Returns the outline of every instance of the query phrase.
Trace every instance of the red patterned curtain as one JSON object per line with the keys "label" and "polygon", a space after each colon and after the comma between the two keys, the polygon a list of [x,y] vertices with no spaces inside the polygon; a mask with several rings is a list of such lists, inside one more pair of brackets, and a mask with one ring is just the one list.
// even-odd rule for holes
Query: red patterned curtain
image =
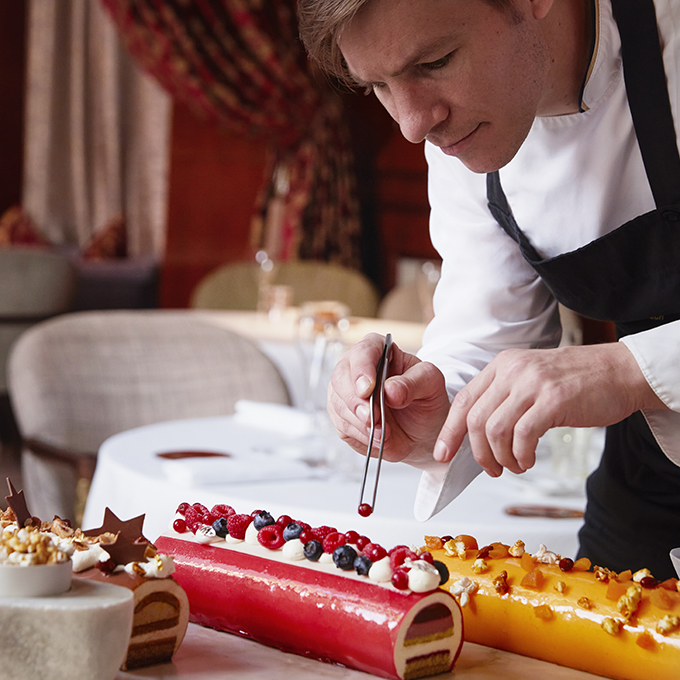
{"label": "red patterned curtain", "polygon": [[267,173],[253,220],[253,242],[256,247],[269,247],[270,258],[286,260],[298,257],[331,261],[359,269],[360,265],[359,213],[348,133],[337,96],[314,72],[298,39],[295,0],[102,0],[134,57],[176,98],[234,131],[266,139],[271,144]]}

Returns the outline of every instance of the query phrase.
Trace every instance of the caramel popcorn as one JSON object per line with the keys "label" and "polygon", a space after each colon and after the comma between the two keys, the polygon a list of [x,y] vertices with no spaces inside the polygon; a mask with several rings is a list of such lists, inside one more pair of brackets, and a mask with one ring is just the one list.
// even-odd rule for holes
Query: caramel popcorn
{"label": "caramel popcorn", "polygon": [[680,617],[672,615],[666,615],[657,623],[656,630],[658,634],[664,635],[676,631],[680,626]]}
{"label": "caramel popcorn", "polygon": [[7,564],[30,565],[38,565],[60,563],[67,561],[70,557],[61,550],[50,535],[42,532],[36,527],[17,528],[16,525],[5,527],[0,536],[0,562]]}
{"label": "caramel popcorn", "polygon": [[636,611],[642,596],[642,589],[640,585],[634,582],[627,590],[625,594],[620,597],[617,603],[617,610],[627,618],[630,618]]}

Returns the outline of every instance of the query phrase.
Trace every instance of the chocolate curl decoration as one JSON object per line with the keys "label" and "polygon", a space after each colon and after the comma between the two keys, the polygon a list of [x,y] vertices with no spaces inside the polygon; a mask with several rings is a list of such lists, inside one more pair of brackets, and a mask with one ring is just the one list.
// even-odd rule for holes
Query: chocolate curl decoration
{"label": "chocolate curl decoration", "polygon": [[18,493],[13,486],[9,477],[7,477],[6,480],[10,491],[10,495],[5,497],[5,499],[15,515],[18,527],[24,527],[26,521],[32,517],[32,516],[27,507],[23,490]]}

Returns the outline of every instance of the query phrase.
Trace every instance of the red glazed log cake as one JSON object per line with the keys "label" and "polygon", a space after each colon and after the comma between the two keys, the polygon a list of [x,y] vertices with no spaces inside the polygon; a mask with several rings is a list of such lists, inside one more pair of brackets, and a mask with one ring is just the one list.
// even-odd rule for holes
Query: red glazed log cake
{"label": "red glazed log cake", "polygon": [[200,532],[172,532],[156,540],[156,548],[174,558],[175,577],[189,598],[191,620],[205,626],[241,635],[285,651],[351,667],[384,677],[409,680],[451,670],[462,645],[462,619],[459,606],[451,595],[438,589],[420,593],[394,587],[391,583],[376,583],[366,576],[325,563],[298,557],[291,562],[280,546],[273,549],[230,537],[231,544],[212,535],[213,543],[205,543]]}

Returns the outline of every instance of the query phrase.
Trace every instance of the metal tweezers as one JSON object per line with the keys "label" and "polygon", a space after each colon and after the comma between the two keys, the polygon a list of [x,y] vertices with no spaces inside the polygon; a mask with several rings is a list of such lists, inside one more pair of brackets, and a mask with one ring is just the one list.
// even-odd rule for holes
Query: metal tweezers
{"label": "metal tweezers", "polygon": [[364,492],[369,469],[376,426],[375,411],[375,402],[377,397],[379,402],[380,420],[382,427],[382,432],[377,459],[377,466],[370,511],[374,510],[383,454],[385,433],[384,426],[385,421],[384,388],[392,346],[392,335],[387,333],[381,356],[376,367],[376,383],[369,399],[370,421],[370,431],[364,471],[359,501],[359,507],[363,502]]}

